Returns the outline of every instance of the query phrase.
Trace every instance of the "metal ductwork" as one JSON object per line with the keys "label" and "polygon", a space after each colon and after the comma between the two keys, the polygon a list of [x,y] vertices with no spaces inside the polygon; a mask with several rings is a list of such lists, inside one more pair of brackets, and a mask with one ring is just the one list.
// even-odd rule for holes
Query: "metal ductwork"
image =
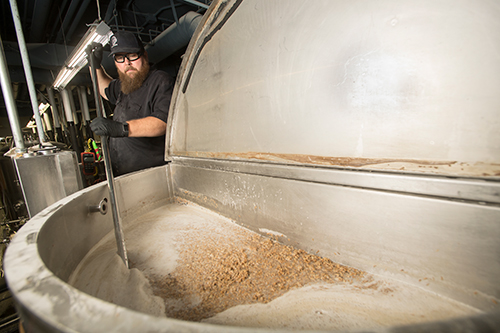
{"label": "metal ductwork", "polygon": [[154,63],[158,63],[188,44],[198,25],[201,20],[202,16],[201,14],[193,12],[189,12],[177,20],[179,22],[173,24],[165,30],[150,43],[146,47],[150,61]]}

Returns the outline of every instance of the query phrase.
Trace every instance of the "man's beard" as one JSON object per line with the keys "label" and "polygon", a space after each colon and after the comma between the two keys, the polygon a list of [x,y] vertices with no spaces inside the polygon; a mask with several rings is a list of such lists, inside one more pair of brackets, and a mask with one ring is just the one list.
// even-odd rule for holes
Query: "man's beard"
{"label": "man's beard", "polygon": [[149,73],[150,66],[146,61],[142,67],[140,71],[139,71],[132,77],[131,77],[125,73],[130,67],[126,67],[123,72],[119,70],[118,71],[119,78],[121,82],[121,91],[125,94],[129,94],[136,90],[140,88],[145,80]]}

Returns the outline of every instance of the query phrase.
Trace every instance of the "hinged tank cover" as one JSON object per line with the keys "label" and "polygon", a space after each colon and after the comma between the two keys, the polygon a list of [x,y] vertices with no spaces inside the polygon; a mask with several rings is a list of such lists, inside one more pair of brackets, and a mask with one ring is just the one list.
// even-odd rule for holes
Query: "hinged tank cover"
{"label": "hinged tank cover", "polygon": [[359,0],[346,1],[233,0],[214,3],[200,25],[185,56],[183,70],[179,77],[171,109],[167,155],[259,160],[339,166],[344,167],[494,178],[500,176],[500,62],[500,2],[487,0],[467,1],[441,0],[437,1]]}

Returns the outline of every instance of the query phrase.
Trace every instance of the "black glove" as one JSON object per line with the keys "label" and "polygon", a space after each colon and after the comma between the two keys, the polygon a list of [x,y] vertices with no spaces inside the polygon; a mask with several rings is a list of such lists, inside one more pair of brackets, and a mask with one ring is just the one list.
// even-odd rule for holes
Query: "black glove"
{"label": "black glove", "polygon": [[[94,42],[86,48],[86,54],[93,58],[96,68],[99,68],[101,65],[103,54],[103,48],[102,44],[95,42]],[[90,66],[90,62],[89,60],[89,64]]]}
{"label": "black glove", "polygon": [[94,133],[101,136],[120,137],[127,137],[129,133],[128,130],[128,124],[119,122],[106,118],[101,117],[97,117],[91,122],[90,127]]}

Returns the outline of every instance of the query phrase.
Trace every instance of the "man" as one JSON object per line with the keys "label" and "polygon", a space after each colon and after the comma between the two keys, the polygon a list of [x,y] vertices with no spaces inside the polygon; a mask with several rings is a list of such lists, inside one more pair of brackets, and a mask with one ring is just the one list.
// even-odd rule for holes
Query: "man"
{"label": "man", "polygon": [[173,88],[174,81],[167,73],[157,70],[150,70],[147,53],[144,48],[141,41],[132,33],[120,31],[110,38],[111,52],[120,78],[113,80],[104,70],[101,66],[102,54],[102,46],[98,47],[93,53],[97,69],[96,72],[100,95],[115,105],[113,119],[98,117],[91,122],[90,126],[94,134],[110,136],[110,156],[114,177],[127,173],[165,164],[164,158],[166,125]]}

